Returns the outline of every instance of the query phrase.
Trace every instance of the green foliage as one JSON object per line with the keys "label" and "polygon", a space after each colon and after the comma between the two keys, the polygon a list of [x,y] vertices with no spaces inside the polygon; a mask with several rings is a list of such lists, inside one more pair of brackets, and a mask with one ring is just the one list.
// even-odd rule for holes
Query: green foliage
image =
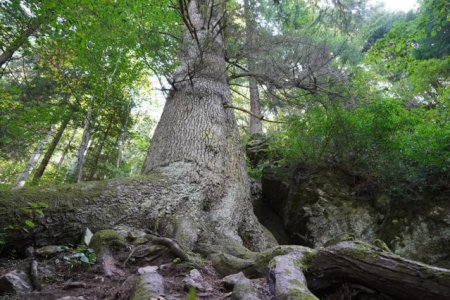
{"label": "green foliage", "polygon": [[179,264],[183,261],[178,257],[177,257],[173,259],[172,262],[172,263],[177,264]]}
{"label": "green foliage", "polygon": [[197,293],[195,288],[190,288],[186,296],[186,300],[196,300],[197,298]]}
{"label": "green foliage", "polygon": [[83,267],[88,267],[93,265],[96,263],[97,259],[95,252],[92,248],[90,248],[85,245],[80,245],[73,249],[71,250],[71,254],[67,256],[64,256],[64,261],[72,267],[80,266]]}
{"label": "green foliage", "polygon": [[34,202],[29,202],[27,206],[19,209],[22,213],[21,217],[13,223],[7,225],[7,227],[0,230],[0,246],[4,245],[8,236],[12,232],[16,232],[18,231],[27,236],[34,238],[34,234],[38,227],[38,222],[45,217],[44,211],[48,206],[47,202],[38,201]]}
{"label": "green foliage", "polygon": [[291,117],[283,131],[274,138],[271,148],[288,161],[315,162],[338,164],[344,167],[386,183],[397,183],[403,180],[415,183],[425,183],[431,174],[446,174],[450,161],[450,149],[447,144],[450,139],[450,124],[436,111],[424,108],[408,109],[404,107],[400,101],[392,99],[384,99],[368,103],[351,111],[341,107],[334,107],[328,110],[318,107],[314,107],[305,111],[302,115]]}

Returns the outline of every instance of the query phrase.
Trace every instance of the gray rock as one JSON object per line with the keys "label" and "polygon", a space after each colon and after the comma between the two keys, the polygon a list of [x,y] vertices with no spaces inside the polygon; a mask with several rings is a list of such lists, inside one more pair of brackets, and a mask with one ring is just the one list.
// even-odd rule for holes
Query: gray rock
{"label": "gray rock", "polygon": [[183,282],[185,290],[190,290],[188,289],[194,288],[198,291],[202,292],[208,290],[208,287],[203,278],[201,274],[197,269],[192,269],[189,273],[183,280]]}
{"label": "gray rock", "polygon": [[61,298],[55,299],[58,300],[88,300],[85,297],[81,296],[66,296]]}
{"label": "gray rock", "polygon": [[13,270],[0,277],[0,294],[22,294],[31,292],[33,289],[30,278],[28,276],[24,271]]}
{"label": "gray rock", "polygon": [[235,274],[228,275],[221,280],[222,283],[225,287],[226,288],[230,290],[235,286],[238,281],[242,279],[242,278],[246,276],[242,272]]}
{"label": "gray rock", "polygon": [[84,233],[82,238],[82,242],[86,245],[89,246],[91,240],[93,236],[93,235],[92,231],[88,228],[87,227]]}
{"label": "gray rock", "polygon": [[263,173],[262,184],[264,203],[256,210],[257,216],[263,220],[273,211],[281,218],[284,230],[289,238],[282,243],[306,245],[315,248],[320,247],[344,234],[352,235],[356,239],[370,243],[377,239],[384,241],[395,254],[445,268],[450,268],[450,205],[448,205],[448,191],[435,192],[419,191],[403,199],[386,194],[361,196],[361,186],[355,185],[355,178],[342,170],[317,166],[300,165],[295,167],[266,168]]}
{"label": "gray rock", "polygon": [[351,233],[358,239],[368,242],[376,238],[376,231],[378,219],[378,214],[368,201],[364,201],[354,196],[345,174],[338,172],[330,172],[328,168],[310,170],[305,167],[296,169],[282,167],[278,168],[265,169],[263,174],[262,181],[263,194],[269,205],[283,220],[284,228],[290,238],[290,243],[307,245],[313,247],[319,247],[335,237],[344,233]]}
{"label": "gray rock", "polygon": [[232,287],[232,294],[231,298],[234,300],[259,300],[257,290],[253,284],[252,281],[245,277],[245,276],[241,271],[240,273],[234,274],[227,276],[222,279],[222,283],[226,288],[231,289]]}

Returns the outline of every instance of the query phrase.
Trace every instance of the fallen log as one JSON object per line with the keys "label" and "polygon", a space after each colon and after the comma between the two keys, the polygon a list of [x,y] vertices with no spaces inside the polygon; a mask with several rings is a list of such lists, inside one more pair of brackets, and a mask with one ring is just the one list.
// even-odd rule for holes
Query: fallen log
{"label": "fallen log", "polygon": [[[419,262],[406,259],[377,247],[358,241],[345,241],[332,246],[318,250],[314,256],[308,257],[302,262],[306,267],[306,276],[310,279],[316,279],[324,282],[336,280],[359,284],[399,299],[418,300],[428,299],[441,300],[450,299],[450,270],[427,265]],[[308,286],[315,292],[314,287]]]}

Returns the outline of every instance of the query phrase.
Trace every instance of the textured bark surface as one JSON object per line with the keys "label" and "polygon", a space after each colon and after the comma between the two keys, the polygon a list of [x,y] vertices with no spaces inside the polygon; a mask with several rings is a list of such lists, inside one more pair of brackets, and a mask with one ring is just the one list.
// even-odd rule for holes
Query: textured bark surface
{"label": "textured bark surface", "polygon": [[[246,40],[248,56],[248,69],[250,73],[256,73],[256,63],[254,55],[254,51],[256,51],[255,41],[256,37],[255,35],[256,33],[255,29],[256,25],[256,17],[253,11],[256,5],[254,0],[245,0],[244,3],[245,16],[246,28]],[[254,116],[262,116],[261,112],[259,91],[257,82],[256,78],[251,76],[249,79],[250,109],[250,111],[255,115],[250,115],[250,120],[249,131],[250,135],[259,134],[263,132],[262,127],[262,119]]]}
{"label": "textured bark surface", "polygon": [[431,266],[403,258],[394,254],[384,251],[379,248],[360,242],[354,241],[347,241],[318,251],[318,254],[311,259],[308,269],[308,277],[317,279],[320,281],[327,281],[338,280],[342,282],[346,282],[357,283],[388,295],[395,297],[395,299],[430,299],[441,300],[448,299],[450,292],[450,270]]}
{"label": "textured bark surface", "polygon": [[33,184],[37,184],[44,173],[47,166],[65,130],[70,120],[69,116],[68,118],[64,119],[58,130],[52,140],[43,158],[35,172],[33,176],[33,181],[32,179]]}
{"label": "textured bark surface", "polygon": [[[169,178],[158,173],[153,173],[139,179],[120,180],[118,179],[105,182],[87,182],[78,184],[64,185],[48,188],[26,187],[18,191],[0,192],[0,228],[4,229],[11,225],[23,226],[23,221],[30,217],[23,214],[22,209],[29,206],[29,202],[41,201],[48,204],[48,208],[42,209],[45,217],[34,221],[38,225],[32,234],[23,234],[18,230],[8,231],[7,239],[10,245],[22,250],[31,243],[34,235],[37,245],[60,244],[78,244],[86,227],[95,232],[99,230],[112,228],[118,225],[129,225],[159,233],[165,236],[173,236],[173,229],[175,225],[168,221],[178,206],[190,206],[190,198],[198,191],[195,186],[190,187],[183,182],[184,173],[176,177]],[[183,189],[176,187],[183,186]]]}
{"label": "textured bark surface", "polygon": [[[217,3],[207,9],[199,6],[206,4],[191,0],[184,16],[190,29],[184,34],[179,67],[176,72],[174,87],[167,100],[162,116],[153,136],[152,145],[147,156],[143,170],[144,174],[164,167],[170,177],[183,172],[186,186],[195,187],[196,192],[188,198],[192,201],[187,205],[180,205],[172,200],[167,203],[177,208],[170,217],[173,223],[179,224],[175,235],[180,242],[191,248],[199,240],[213,243],[220,240],[234,241],[256,250],[266,247],[262,229],[254,216],[249,198],[250,193],[243,153],[240,145],[237,127],[233,111],[223,106],[231,103],[231,96],[226,77],[226,69],[222,37],[220,31],[220,21],[222,14]],[[182,189],[186,187],[178,185],[173,189]],[[208,12],[203,16],[200,12]]]}
{"label": "textured bark surface", "polygon": [[41,153],[44,147],[51,135],[51,130],[48,130],[48,131],[45,137],[39,141],[37,145],[29,159],[26,164],[24,169],[19,176],[17,180],[14,188],[15,190],[20,189],[24,186],[28,178],[32,172],[36,165],[41,155]]}

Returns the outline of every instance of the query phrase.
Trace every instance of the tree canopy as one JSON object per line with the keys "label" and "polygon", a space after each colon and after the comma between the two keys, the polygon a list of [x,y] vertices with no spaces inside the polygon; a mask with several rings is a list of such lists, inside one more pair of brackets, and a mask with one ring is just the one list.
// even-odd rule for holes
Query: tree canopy
{"label": "tree canopy", "polygon": [[[314,162],[332,162],[377,178],[382,181],[390,181],[392,176],[400,180],[431,180],[429,176],[446,173],[449,159],[448,141],[449,137],[448,117],[449,33],[448,6],[444,0],[428,0],[422,2],[419,9],[405,14],[384,12],[382,8],[369,6],[365,1],[334,1],[326,2],[304,1],[226,1],[220,21],[224,32],[228,77],[233,93],[233,101],[244,138],[248,134],[245,127],[249,119],[247,79],[252,77],[259,90],[261,111],[252,114],[254,118],[263,120],[264,131],[271,137],[271,152],[275,160],[296,160]],[[146,114],[156,102],[161,92],[166,93],[175,84],[173,74],[179,62],[183,26],[192,21],[182,16],[188,2],[154,1],[1,1],[1,26],[0,131],[1,183],[4,189],[13,186],[25,167],[30,166],[28,184],[51,183],[101,179],[119,176],[135,176],[139,174],[156,120]],[[33,165],[29,165],[31,157],[37,158]]]}

